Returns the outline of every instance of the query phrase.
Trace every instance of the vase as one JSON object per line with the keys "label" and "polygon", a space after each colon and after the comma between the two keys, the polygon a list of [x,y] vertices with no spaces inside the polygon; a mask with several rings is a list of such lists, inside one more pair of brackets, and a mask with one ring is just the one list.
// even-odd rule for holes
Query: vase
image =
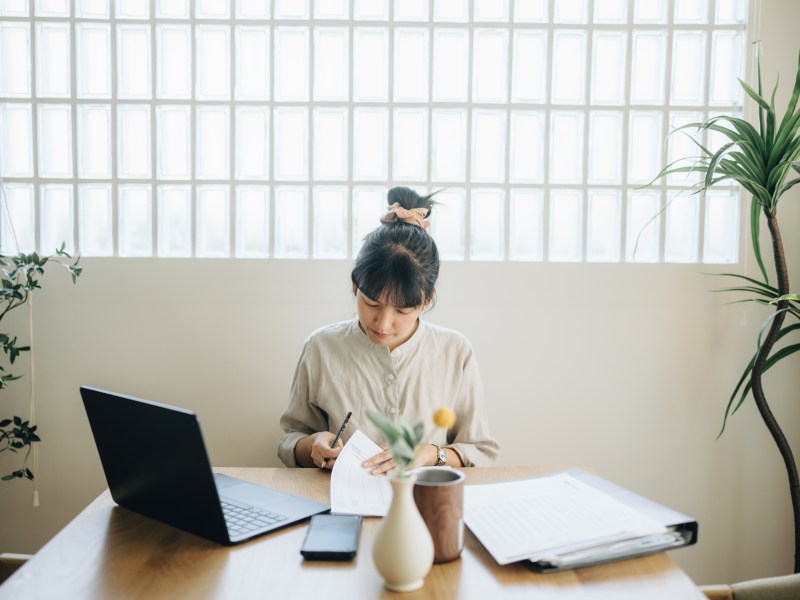
{"label": "vase", "polygon": [[411,475],[404,477],[392,477],[390,481],[392,488],[392,501],[388,512],[382,523],[373,546],[373,559],[377,569],[384,580],[384,585],[388,590],[400,592],[412,591],[420,588],[433,563],[434,549],[430,533],[414,501],[413,492],[415,476]]}

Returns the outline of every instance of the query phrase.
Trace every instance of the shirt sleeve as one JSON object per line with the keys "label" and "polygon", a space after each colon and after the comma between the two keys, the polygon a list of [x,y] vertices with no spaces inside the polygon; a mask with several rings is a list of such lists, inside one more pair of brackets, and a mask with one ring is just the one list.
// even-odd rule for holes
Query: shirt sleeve
{"label": "shirt sleeve", "polygon": [[481,467],[495,464],[499,455],[499,444],[489,433],[488,420],[483,399],[483,392],[478,365],[471,347],[469,347],[463,361],[463,375],[454,408],[457,417],[455,426],[448,431],[447,440],[447,447],[452,449],[460,458],[465,467]]}
{"label": "shirt sleeve", "polygon": [[287,407],[280,419],[280,425],[284,432],[278,443],[278,456],[287,467],[298,467],[295,455],[295,448],[300,439],[316,432],[328,430],[328,416],[314,402],[315,391],[316,387],[312,377],[314,360],[310,340],[306,342],[297,365]]}

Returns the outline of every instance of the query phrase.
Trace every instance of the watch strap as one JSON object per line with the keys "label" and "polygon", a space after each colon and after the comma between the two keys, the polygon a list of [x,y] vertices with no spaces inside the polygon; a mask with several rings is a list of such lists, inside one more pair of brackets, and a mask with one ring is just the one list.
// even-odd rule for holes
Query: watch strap
{"label": "watch strap", "polygon": [[437,466],[445,466],[447,458],[446,450],[442,447],[435,444],[431,444],[436,448],[437,452]]}

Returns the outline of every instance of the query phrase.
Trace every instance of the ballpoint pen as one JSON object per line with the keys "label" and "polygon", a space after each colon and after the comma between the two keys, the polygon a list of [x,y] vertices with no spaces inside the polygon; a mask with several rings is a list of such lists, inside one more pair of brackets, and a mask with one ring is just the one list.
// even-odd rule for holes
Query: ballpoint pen
{"label": "ballpoint pen", "polygon": [[[347,414],[342,424],[331,445],[331,448],[335,448],[335,447],[339,440],[344,430],[347,423],[352,415],[352,411],[347,413]],[[328,458],[324,458],[322,466],[324,467],[327,464]]]}

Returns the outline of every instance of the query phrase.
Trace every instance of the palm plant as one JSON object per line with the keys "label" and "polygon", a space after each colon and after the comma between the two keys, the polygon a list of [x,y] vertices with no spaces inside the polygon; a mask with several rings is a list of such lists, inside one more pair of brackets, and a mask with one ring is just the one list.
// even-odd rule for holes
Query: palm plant
{"label": "palm plant", "polygon": [[[769,406],[762,384],[763,375],[775,365],[800,351],[800,343],[788,343],[790,335],[800,330],[800,302],[800,294],[791,293],[786,258],[778,220],[778,203],[785,193],[800,182],[800,137],[800,110],[797,105],[800,94],[800,58],[792,94],[785,112],[780,118],[776,115],[775,102],[777,83],[768,102],[762,92],[760,57],[757,57],[757,91],[739,78],[740,83],[745,92],[758,106],[759,119],[756,126],[740,118],[729,116],[718,116],[701,123],[688,124],[673,131],[693,129],[698,138],[706,131],[714,131],[726,138],[726,142],[713,152],[694,137],[690,136],[701,152],[697,157],[680,159],[664,168],[654,181],[672,173],[701,173],[701,180],[692,188],[702,193],[723,181],[735,181],[752,196],[749,214],[750,238],[762,280],[735,273],[720,274],[738,280],[737,285],[721,290],[748,294],[740,302],[753,302],[773,309],[758,331],[756,350],[746,366],[728,401],[719,435],[723,434],[728,417],[736,412],[751,391],[760,415],[773,438],[783,459],[789,480],[795,533],[794,572],[800,572],[800,482],[791,447]],[[760,246],[761,218],[766,222],[772,244],[772,265],[775,271],[776,285],[771,284]],[[790,324],[785,323],[787,316],[794,318]],[[677,165],[684,161],[691,161],[691,165]],[[780,348],[775,349],[778,342],[784,342]]]}

